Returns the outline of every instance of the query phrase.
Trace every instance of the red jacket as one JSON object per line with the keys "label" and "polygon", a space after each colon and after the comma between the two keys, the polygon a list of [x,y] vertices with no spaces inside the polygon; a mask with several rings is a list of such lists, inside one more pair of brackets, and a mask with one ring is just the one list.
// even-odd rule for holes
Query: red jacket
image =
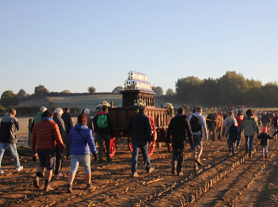
{"label": "red jacket", "polygon": [[32,151],[34,152],[38,149],[51,149],[51,150],[55,149],[56,144],[57,144],[60,150],[64,149],[64,145],[58,126],[54,121],[42,120],[36,124],[35,125],[33,129],[32,136]]}
{"label": "red jacket", "polygon": [[236,117],[236,118],[238,125],[239,130],[240,128],[240,126],[242,122],[244,117],[242,116],[244,115],[240,115]]}

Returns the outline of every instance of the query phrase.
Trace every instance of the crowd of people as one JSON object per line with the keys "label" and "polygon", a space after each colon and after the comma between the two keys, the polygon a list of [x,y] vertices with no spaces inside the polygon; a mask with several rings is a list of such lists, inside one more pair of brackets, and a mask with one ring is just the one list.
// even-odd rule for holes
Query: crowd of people
{"label": "crowd of people", "polygon": [[[54,189],[50,184],[53,173],[55,177],[63,177],[64,175],[62,171],[64,156],[71,161],[71,169],[68,177],[67,192],[71,193],[75,176],[80,162],[84,169],[84,173],[87,189],[95,189],[91,182],[91,154],[94,158],[94,161],[103,162],[104,143],[105,143],[106,161],[111,163],[110,151],[110,139],[114,137],[114,132],[112,120],[108,112],[108,107],[104,104],[95,117],[91,118],[89,109],[85,108],[77,118],[77,122],[75,125],[70,114],[70,108],[56,108],[54,112],[43,106],[33,120],[31,128],[32,133],[31,146],[34,162],[38,158],[40,162],[33,180],[33,185],[36,189],[40,187],[40,177],[45,179],[44,191],[50,191]],[[208,130],[206,124],[206,119],[203,115],[202,107],[195,107],[189,117],[185,116],[185,111],[183,107],[177,109],[177,115],[172,118],[167,129],[166,143],[172,142],[173,152],[171,173],[174,175],[183,176],[183,170],[184,155],[186,143],[189,142],[191,147],[192,153],[193,168],[196,170],[202,166],[201,157],[203,150],[203,138],[208,141]],[[268,140],[278,135],[278,127],[277,123],[278,119],[277,113],[271,116],[265,112],[258,112],[255,116],[251,109],[247,109],[245,117],[241,110],[235,114],[232,112],[228,112],[228,117],[223,120],[223,125],[228,143],[228,147],[234,156],[240,145],[241,138],[241,134],[244,130],[245,142],[245,150],[252,158],[253,146],[253,141],[255,134],[261,140],[262,152],[262,156],[267,158],[268,150]],[[128,124],[128,129],[131,133],[132,146],[131,173],[131,177],[139,177],[137,170],[139,149],[141,150],[145,166],[146,173],[150,173],[154,171],[148,153],[148,144],[152,143],[155,130],[153,117],[147,115],[145,106],[141,104],[138,108],[138,113],[131,117]],[[0,142],[0,173],[4,173],[1,167],[1,164],[4,152],[7,147],[10,151],[15,163],[16,171],[19,172],[23,169],[20,162],[16,146],[16,131],[19,130],[19,123],[15,117],[16,113],[16,109],[12,108],[1,121]],[[274,133],[272,137],[267,134],[271,124],[273,125]],[[98,153],[96,147],[96,141],[99,145]],[[262,131],[259,133],[260,126],[262,126]]]}

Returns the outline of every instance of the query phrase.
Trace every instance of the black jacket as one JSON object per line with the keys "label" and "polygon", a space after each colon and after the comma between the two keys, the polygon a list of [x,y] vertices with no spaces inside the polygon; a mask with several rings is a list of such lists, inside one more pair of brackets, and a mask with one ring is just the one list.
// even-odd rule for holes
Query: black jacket
{"label": "black jacket", "polygon": [[73,126],[73,122],[72,117],[69,113],[65,112],[64,112],[61,117],[63,119],[65,126],[66,130],[66,134],[67,133],[69,134],[71,129]]}
{"label": "black jacket", "polygon": [[151,139],[150,137],[151,133],[151,129],[150,120],[148,116],[142,112],[139,112],[131,117],[129,121],[128,128],[128,129],[132,134],[132,140],[142,141],[146,141],[150,143]]}
{"label": "black jacket", "polygon": [[261,143],[259,144],[264,145],[268,145],[268,139],[273,139],[273,137],[271,137],[267,134],[265,133],[261,133],[258,137],[260,140],[261,138]]}
{"label": "black jacket", "polygon": [[8,113],[5,117],[2,118],[1,123],[0,138],[0,142],[5,143],[17,143],[16,132],[17,131],[19,130],[19,124],[16,118],[12,116],[12,115]]}
{"label": "black jacket", "polygon": [[166,142],[170,143],[170,137],[172,134],[172,142],[176,142],[185,141],[186,139],[186,131],[190,143],[191,145],[193,144],[192,137],[192,133],[187,120],[187,116],[185,115],[178,115],[173,118],[172,118],[168,127],[167,133]]}
{"label": "black jacket", "polygon": [[[114,132],[113,125],[111,117],[108,113],[105,113],[105,114],[107,117],[108,124],[107,127],[103,128],[96,127],[98,128],[94,130],[96,131],[94,132],[97,132],[99,134],[108,134],[112,136],[113,138],[114,136]],[[96,121],[98,118],[99,114],[98,114],[95,119]]]}
{"label": "black jacket", "polygon": [[263,123],[269,123],[271,121],[269,117],[267,115],[263,115],[265,116],[262,116],[261,121]]}
{"label": "black jacket", "polygon": [[64,122],[62,118],[56,114],[54,114],[53,119],[57,125],[58,125],[61,136],[64,143],[65,144],[67,143],[66,132],[66,130]]}

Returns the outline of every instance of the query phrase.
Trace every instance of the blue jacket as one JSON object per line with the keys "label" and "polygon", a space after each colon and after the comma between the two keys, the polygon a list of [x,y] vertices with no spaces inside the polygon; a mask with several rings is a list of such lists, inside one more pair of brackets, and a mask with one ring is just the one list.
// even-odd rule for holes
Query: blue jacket
{"label": "blue jacket", "polygon": [[2,118],[1,123],[0,138],[0,142],[3,143],[15,143],[17,142],[16,135],[16,131],[20,130],[19,129],[19,124],[16,118],[12,116],[12,115],[8,113],[5,117]]}
{"label": "blue jacket", "polygon": [[81,125],[76,124],[71,130],[69,134],[69,143],[71,146],[71,155],[89,155],[90,153],[90,148],[92,153],[93,154],[97,154],[97,152],[93,138],[92,134],[92,130],[91,130],[85,125],[79,126]]}

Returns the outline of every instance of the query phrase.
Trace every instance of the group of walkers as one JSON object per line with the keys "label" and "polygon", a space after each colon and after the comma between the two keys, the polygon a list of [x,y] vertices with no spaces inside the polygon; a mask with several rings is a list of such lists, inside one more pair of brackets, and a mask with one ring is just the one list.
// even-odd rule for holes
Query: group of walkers
{"label": "group of walkers", "polygon": [[[94,118],[91,118],[89,109],[83,109],[81,114],[79,114],[75,126],[68,107],[63,110],[57,107],[54,112],[43,106],[35,117],[31,128],[32,132],[31,148],[34,156],[34,162],[38,157],[40,162],[33,180],[33,184],[35,188],[40,188],[40,178],[44,177],[45,183],[44,190],[49,191],[53,190],[50,184],[53,172],[56,178],[63,177],[62,169],[64,154],[71,162],[71,169],[68,177],[67,192],[71,194],[74,179],[80,162],[83,166],[87,189],[95,189],[91,182],[91,154],[93,155],[94,161],[103,162],[104,142],[106,151],[106,161],[111,163],[110,151],[110,139],[114,137],[114,133],[112,120],[108,112],[108,107],[104,104],[101,109]],[[195,107],[192,114],[187,118],[183,107],[177,109],[177,115],[171,119],[167,130],[166,143],[172,142],[173,152],[171,174],[181,176],[183,175],[183,167],[185,146],[188,141],[191,147],[192,153],[193,167],[196,171],[202,165],[201,158],[203,150],[203,134],[206,141],[208,140],[208,132],[205,118],[202,114],[202,107]],[[277,114],[265,124],[263,115],[259,121],[263,121],[263,131],[259,135],[259,127],[257,119],[253,116],[253,111],[248,109],[245,116],[240,110],[236,115],[229,111],[228,117],[224,121],[223,125],[225,129],[228,146],[233,155],[240,144],[240,133],[244,131],[246,151],[252,158],[253,140],[256,133],[261,141],[263,156],[267,157],[267,151],[268,139],[272,138],[267,133],[270,121],[272,122],[276,131],[273,136],[278,133]],[[131,177],[139,177],[137,170],[139,148],[142,153],[146,172],[150,173],[155,170],[151,163],[148,154],[148,145],[153,141],[152,136],[154,133],[154,123],[153,118],[147,115],[145,106],[141,105],[138,108],[139,112],[131,117],[128,124],[128,129],[132,135],[132,146],[133,150],[131,162]],[[19,130],[19,123],[15,117],[16,111],[13,107],[1,121],[0,144],[0,173],[4,173],[1,168],[2,157],[7,146],[8,147],[14,159],[17,173],[23,169],[20,163],[16,147],[16,131]],[[99,151],[97,152],[95,141],[99,142]]]}

